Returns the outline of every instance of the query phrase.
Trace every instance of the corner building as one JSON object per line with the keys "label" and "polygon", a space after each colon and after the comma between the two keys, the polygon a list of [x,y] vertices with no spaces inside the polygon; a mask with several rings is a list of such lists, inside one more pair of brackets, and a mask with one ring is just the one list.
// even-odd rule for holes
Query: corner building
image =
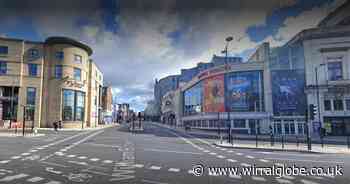
{"label": "corner building", "polygon": [[26,127],[52,127],[53,122],[62,120],[63,124],[63,128],[73,128],[96,127],[99,122],[99,111],[103,78],[102,74],[90,58],[93,50],[88,46],[82,43],[67,37],[51,37],[42,42],[37,42],[8,38],[0,38],[0,126],[5,127],[9,127],[9,122],[14,123],[22,123],[25,117]]}

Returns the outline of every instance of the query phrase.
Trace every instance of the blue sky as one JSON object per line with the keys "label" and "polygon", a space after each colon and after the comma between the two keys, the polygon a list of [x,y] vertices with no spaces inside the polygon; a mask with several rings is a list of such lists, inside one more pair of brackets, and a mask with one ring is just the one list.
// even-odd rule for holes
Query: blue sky
{"label": "blue sky", "polygon": [[99,0],[52,1],[38,0],[34,1],[26,0],[0,0],[0,35],[4,36],[38,41],[42,41],[49,36],[68,36],[87,43],[94,49],[93,58],[104,74],[105,84],[111,85],[118,103],[131,103],[132,107],[141,111],[145,106],[147,101],[153,98],[153,85],[155,78],[160,78],[170,74],[178,74],[181,68],[193,67],[199,62],[209,62],[214,53],[219,55],[224,46],[224,38],[230,35],[236,38],[229,47],[230,55],[248,57],[258,44],[267,41],[273,46],[280,46],[301,30],[316,26],[319,21],[338,6],[342,4],[345,0],[266,0],[259,3],[254,0],[235,1],[229,0],[212,1],[206,0],[115,0],[97,1]]}

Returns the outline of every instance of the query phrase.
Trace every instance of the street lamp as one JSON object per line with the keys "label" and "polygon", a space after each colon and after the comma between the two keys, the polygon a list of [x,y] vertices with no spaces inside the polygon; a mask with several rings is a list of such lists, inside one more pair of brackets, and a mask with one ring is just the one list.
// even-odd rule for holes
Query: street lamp
{"label": "street lamp", "polygon": [[225,53],[225,64],[227,64],[228,50],[229,42],[230,42],[234,39],[232,38],[234,37],[230,36],[225,39],[226,43],[225,50],[222,51],[222,53]]}
{"label": "street lamp", "polygon": [[322,127],[321,122],[320,107],[320,98],[319,100],[320,96],[319,92],[318,77],[318,69],[323,66],[325,66],[325,64],[323,63],[315,67],[315,76],[316,88],[317,100],[317,104],[318,120],[319,122],[321,127]]}

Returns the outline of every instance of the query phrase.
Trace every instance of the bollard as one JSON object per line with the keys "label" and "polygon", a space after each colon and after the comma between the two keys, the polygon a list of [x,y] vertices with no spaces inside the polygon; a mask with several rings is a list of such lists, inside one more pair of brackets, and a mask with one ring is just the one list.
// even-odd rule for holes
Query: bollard
{"label": "bollard", "polygon": [[256,132],[256,138],[255,136],[256,140],[256,148],[258,148],[258,134]]}
{"label": "bollard", "polygon": [[283,134],[281,138],[283,139],[281,139],[282,145],[282,149],[284,149],[284,136]]}
{"label": "bollard", "polygon": [[321,147],[324,148],[324,140],[322,135],[321,138]]}
{"label": "bollard", "polygon": [[298,136],[296,136],[296,140],[297,148],[299,148],[299,141]]}

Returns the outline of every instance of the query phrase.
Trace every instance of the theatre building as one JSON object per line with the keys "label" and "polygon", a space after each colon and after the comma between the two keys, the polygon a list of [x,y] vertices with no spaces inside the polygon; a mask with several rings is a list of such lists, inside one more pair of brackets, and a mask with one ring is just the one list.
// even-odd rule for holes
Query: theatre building
{"label": "theatre building", "polygon": [[98,69],[93,61],[89,59],[92,53],[92,49],[88,46],[82,43],[66,37],[51,37],[42,42],[38,42],[9,38],[0,38],[0,127],[7,127],[11,124],[22,124],[24,119],[26,127],[52,127],[52,122],[62,120],[63,127],[75,128],[94,127],[98,124],[97,118],[98,114],[95,106],[99,106],[100,92],[102,88],[103,78],[102,74]]}

